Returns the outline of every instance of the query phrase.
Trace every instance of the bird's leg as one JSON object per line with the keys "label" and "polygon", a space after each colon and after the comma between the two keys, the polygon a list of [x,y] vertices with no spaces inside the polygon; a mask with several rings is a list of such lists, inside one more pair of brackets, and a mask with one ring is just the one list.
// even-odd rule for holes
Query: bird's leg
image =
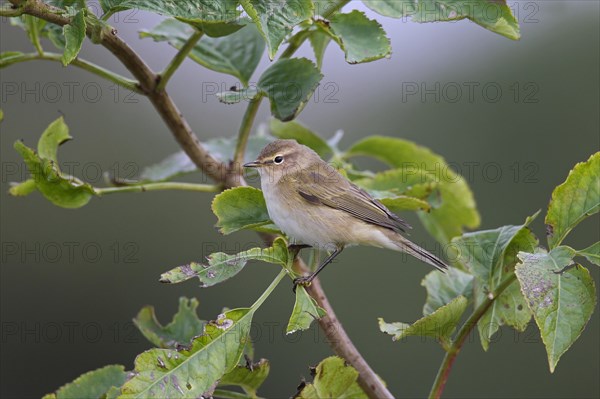
{"label": "bird's leg", "polygon": [[317,275],[321,271],[330,263],[334,260],[333,259],[343,251],[344,247],[337,247],[335,251],[330,255],[325,260],[314,272],[307,276],[294,279],[294,284],[293,291],[295,292],[297,286],[299,285],[306,286],[310,286],[311,282]]}
{"label": "bird's leg", "polygon": [[293,254],[292,255],[292,258],[295,259],[298,254],[299,254],[300,250],[305,248],[309,248],[313,247],[311,245],[303,244],[289,244],[287,248],[289,253]]}

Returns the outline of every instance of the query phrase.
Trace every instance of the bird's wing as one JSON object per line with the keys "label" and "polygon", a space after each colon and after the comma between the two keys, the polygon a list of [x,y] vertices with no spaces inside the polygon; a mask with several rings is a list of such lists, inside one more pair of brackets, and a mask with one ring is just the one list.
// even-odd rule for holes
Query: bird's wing
{"label": "bird's wing", "polygon": [[360,220],[386,228],[398,231],[404,231],[411,226],[362,189],[358,187],[333,169],[329,170],[314,170],[308,169],[296,173],[293,177],[299,184],[298,194],[308,202],[316,205],[320,204],[346,212]]}

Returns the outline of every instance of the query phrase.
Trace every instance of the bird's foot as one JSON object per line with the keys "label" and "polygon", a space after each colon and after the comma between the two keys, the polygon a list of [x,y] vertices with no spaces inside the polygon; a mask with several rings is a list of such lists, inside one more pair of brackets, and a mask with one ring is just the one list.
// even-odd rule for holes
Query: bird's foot
{"label": "bird's foot", "polygon": [[305,287],[309,287],[312,283],[313,277],[314,276],[310,275],[305,277],[300,277],[293,280],[293,292],[295,293],[298,285]]}

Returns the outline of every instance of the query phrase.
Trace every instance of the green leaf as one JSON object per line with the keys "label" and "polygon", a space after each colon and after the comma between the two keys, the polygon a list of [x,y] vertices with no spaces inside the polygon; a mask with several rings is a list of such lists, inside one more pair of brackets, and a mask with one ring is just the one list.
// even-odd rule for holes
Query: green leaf
{"label": "green leaf", "polygon": [[160,281],[164,283],[179,283],[190,279],[196,277],[200,280],[200,287],[209,287],[215,285],[231,278],[241,271],[249,260],[255,260],[278,264],[285,266],[287,262],[287,246],[283,239],[277,239],[271,248],[254,248],[232,255],[221,252],[211,254],[207,257],[208,263],[203,264],[193,262],[187,265],[177,267],[161,275]]}
{"label": "green leaf", "polygon": [[577,255],[579,256],[583,256],[590,262],[600,266],[600,241],[582,250],[577,251]]}
{"label": "green leaf", "polygon": [[313,321],[325,316],[326,312],[323,308],[319,307],[316,302],[307,292],[303,286],[297,286],[295,295],[296,295],[295,303],[292,314],[287,325],[286,334],[291,334],[299,330],[306,330],[309,328]]}
{"label": "green leaf", "polygon": [[217,319],[206,324],[203,334],[193,339],[190,347],[179,350],[165,349],[152,349],[137,356],[135,363],[134,376],[123,385],[121,398],[182,398],[199,397],[212,387],[214,383],[237,365],[247,340],[254,312],[253,308],[242,308],[228,311],[220,315]]}
{"label": "green leaf", "polygon": [[585,218],[600,211],[600,152],[596,152],[585,162],[579,163],[571,170],[565,182],[555,188],[552,195],[545,221],[548,226],[548,242],[551,249],[558,246],[572,229]]}
{"label": "green leaf", "polygon": [[218,218],[217,226],[222,234],[226,235],[244,229],[252,229],[267,225],[271,223],[263,196],[261,190],[251,187],[238,187],[226,190],[216,196],[212,203],[212,208],[213,212]]}
{"label": "green leaf", "polygon": [[420,284],[427,289],[427,298],[423,310],[425,316],[429,315],[439,308],[449,303],[455,298],[459,296],[464,296],[469,301],[471,300],[473,288],[473,276],[457,268],[451,267],[443,274],[437,271],[433,271],[427,274]]}
{"label": "green leaf", "polygon": [[318,85],[323,76],[312,62],[305,58],[294,58],[292,59],[282,59],[274,63],[263,73],[258,82],[257,87],[262,92],[269,98],[271,105],[271,113],[278,119],[282,121],[288,121],[293,119],[297,115]]}
{"label": "green leaf", "polygon": [[294,139],[299,143],[313,149],[320,157],[324,159],[333,153],[333,150],[328,143],[304,125],[296,121],[286,122],[282,122],[276,119],[272,119],[270,123],[270,132],[276,137],[280,139]]}
{"label": "green leaf", "polygon": [[64,118],[60,117],[48,126],[38,141],[38,145],[37,148],[39,157],[45,159],[50,160],[54,162],[58,162],[57,155],[58,147],[67,141],[72,139],[72,136],[70,136],[68,127],[64,122]]}
{"label": "green leaf", "polygon": [[368,62],[391,56],[391,48],[390,41],[387,37],[385,32],[379,23],[375,20],[368,19],[364,13],[360,11],[355,10],[347,14],[341,13],[333,15],[329,21],[318,20],[317,23],[320,28],[332,37],[333,40],[337,42],[345,54],[346,61],[351,64]]}
{"label": "green leaf", "polygon": [[[187,57],[203,66],[214,71],[238,77],[244,86],[248,86],[249,80],[256,68],[264,51],[265,44],[254,24],[242,20],[243,29],[226,37],[211,38],[206,37],[199,40]],[[152,29],[140,31],[140,38],[150,37],[157,42],[166,41],[175,48],[180,49],[194,32],[193,27],[174,19],[166,19]]]}
{"label": "green leaf", "polygon": [[9,190],[9,194],[15,196],[26,196],[30,194],[36,190],[36,184],[34,179],[29,179],[25,181],[20,183],[11,183],[11,186]]}
{"label": "green leaf", "polygon": [[367,190],[372,196],[380,201],[384,205],[394,212],[407,211],[415,211],[419,210],[428,211],[431,209],[430,205],[425,201],[418,198],[402,195],[397,195],[391,192]]}
{"label": "green leaf", "polygon": [[147,306],[141,309],[133,322],[143,335],[154,345],[161,348],[170,348],[174,349],[180,346],[188,345],[194,337],[200,334],[203,330],[204,322],[198,318],[197,313],[198,301],[194,298],[189,299],[184,297],[180,297],[178,311],[173,317],[172,321],[165,326],[161,325],[156,316],[155,311],[153,306]]}
{"label": "green leaf", "polygon": [[373,136],[362,140],[351,147],[344,156],[349,157],[362,155],[374,157],[395,167],[403,170],[405,175],[409,175],[408,171],[416,171],[415,174],[420,175],[424,172],[430,176],[430,180],[435,181],[440,191],[441,205],[427,213],[421,212],[418,215],[428,232],[443,244],[447,244],[451,238],[458,236],[462,233],[463,227],[474,228],[479,225],[480,219],[471,190],[465,180],[448,166],[443,158],[427,149],[407,140],[377,136]]}
{"label": "green leaf", "polygon": [[320,31],[314,31],[310,33],[308,38],[315,54],[316,65],[320,71],[322,68],[325,51],[330,41],[332,40],[330,36]]}
{"label": "green leaf", "polygon": [[38,53],[44,53],[40,42],[40,38],[43,27],[46,25],[46,21],[42,19],[29,15],[24,15],[20,17],[22,22],[21,27],[25,29],[30,40],[36,49]]}
{"label": "green leaf", "polygon": [[156,164],[147,167],[143,169],[140,175],[140,179],[142,182],[155,181],[161,181],[168,180],[177,176],[196,171],[197,167],[184,151],[180,151],[173,154]]}
{"label": "green leaf", "polygon": [[71,22],[63,27],[63,32],[65,40],[65,46],[62,58],[62,62],[64,66],[70,64],[77,56],[81,49],[84,40],[86,36],[85,10],[80,10],[71,20]]}
{"label": "green leaf", "polygon": [[231,371],[223,376],[219,381],[219,386],[240,386],[250,398],[257,398],[256,392],[267,378],[270,371],[270,365],[267,359],[261,359],[259,362],[246,365],[238,365]]}
{"label": "green leaf", "polygon": [[60,388],[53,394],[48,394],[43,398],[66,399],[79,399],[83,398],[90,399],[98,399],[103,398],[106,393],[113,387],[119,387],[123,385],[127,376],[123,366],[119,365],[110,365],[99,369],[85,373],[72,382],[65,385]]}
{"label": "green leaf", "polygon": [[[416,22],[454,21],[467,18],[488,30],[504,36],[510,39],[517,40],[520,38],[520,30],[518,22],[512,13],[505,0],[419,0],[414,9],[406,13],[412,15],[412,20]],[[407,3],[407,10],[411,4]]]}
{"label": "green leaf", "polygon": [[418,320],[412,324],[402,323],[403,322],[386,323],[382,318],[378,318],[380,330],[385,333],[393,336],[393,340],[396,341],[409,336],[418,336],[431,337],[439,341],[446,350],[449,346],[451,336],[460,320],[462,315],[466,309],[468,301],[464,296],[458,296],[447,304],[440,307],[430,314]]}
{"label": "green leaf", "polygon": [[240,1],[234,0],[223,0],[219,1],[209,0],[99,0],[104,11],[109,14],[130,9],[136,9],[148,11],[167,16],[172,17],[192,25],[201,30],[207,35],[213,37],[225,36],[233,33],[244,26],[236,23],[240,12],[236,9]]}
{"label": "green leaf", "polygon": [[[517,262],[516,254],[520,251],[534,251],[538,243],[537,239],[529,229],[529,225],[540,212],[528,218],[522,226],[506,226],[493,230],[487,230],[465,234],[461,237],[454,239],[453,243],[458,250],[458,261],[466,265],[475,278],[474,289],[474,302],[476,307],[486,300],[489,292],[493,292],[504,280],[514,273],[514,266]],[[504,291],[491,305],[477,323],[483,349],[488,350],[491,337],[496,333],[501,325],[508,325],[521,332],[525,330],[531,318],[531,314],[528,310],[525,299],[521,293],[517,281],[507,287]]]}
{"label": "green leaf", "polygon": [[[49,200],[56,205],[66,208],[78,208],[88,203],[92,196],[96,195],[95,189],[90,185],[74,177],[61,172],[56,161],[56,147],[70,137],[67,128],[60,117],[50,125],[42,135],[38,144],[38,153],[26,146],[20,141],[15,142],[14,147],[23,158],[38,190]],[[26,185],[14,190],[17,194],[21,194],[31,189],[30,182]],[[49,158],[42,158],[41,153]]]}
{"label": "green leaf", "polygon": [[337,356],[333,356],[325,359],[316,366],[314,374],[314,382],[304,385],[295,397],[303,399],[347,398],[360,399],[366,399],[367,395],[362,390],[356,381],[358,377],[358,372],[343,359]]}
{"label": "green leaf", "polygon": [[274,2],[271,0],[242,0],[241,3],[245,11],[253,20],[267,43],[269,58],[273,59],[280,45],[286,36],[291,33],[294,27],[300,23],[312,17],[314,8],[312,1],[308,0],[298,0],[291,2]]}
{"label": "green leaf", "polygon": [[381,15],[394,18],[401,18],[405,16],[415,12],[417,0],[363,0],[362,2],[370,9]]}
{"label": "green leaf", "polygon": [[571,263],[574,251],[568,247],[558,246],[548,253],[540,252],[534,254],[521,252],[517,255],[521,262],[516,267],[516,274],[521,286],[522,293],[527,299],[527,304],[533,313],[535,321],[540,330],[542,339],[546,347],[550,371],[553,372],[560,358],[578,338],[592,315],[596,304],[596,292],[593,280],[588,270],[579,264],[561,274],[555,273]]}

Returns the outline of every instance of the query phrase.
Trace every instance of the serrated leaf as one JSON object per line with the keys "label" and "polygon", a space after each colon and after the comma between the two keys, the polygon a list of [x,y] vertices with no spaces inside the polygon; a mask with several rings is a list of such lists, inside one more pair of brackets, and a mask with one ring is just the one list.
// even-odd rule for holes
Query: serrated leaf
{"label": "serrated leaf", "polygon": [[391,51],[390,41],[382,27],[376,20],[371,20],[361,11],[355,10],[349,13],[338,13],[331,17],[329,21],[317,21],[319,27],[331,37],[338,44],[345,54],[346,61],[351,64],[368,62],[380,59],[390,55]]}
{"label": "serrated leaf", "polygon": [[63,32],[65,40],[65,46],[62,58],[62,62],[64,66],[70,64],[77,56],[81,49],[84,40],[86,36],[86,24],[84,15],[85,11],[81,10],[72,18],[69,24],[63,26]]}
{"label": "serrated leaf", "polygon": [[585,162],[578,163],[570,172],[565,182],[555,188],[552,195],[545,221],[548,226],[548,242],[551,249],[558,246],[575,226],[587,217],[600,211],[600,152],[596,152]]}
{"label": "serrated leaf", "polygon": [[333,153],[333,150],[328,143],[311,130],[302,124],[296,121],[286,122],[282,122],[276,119],[271,119],[270,126],[270,132],[276,137],[280,139],[291,139],[295,140],[299,143],[313,149],[320,157],[324,159]]}
{"label": "serrated leaf", "polygon": [[436,271],[429,272],[421,282],[421,285],[427,289],[427,298],[423,310],[425,316],[431,314],[437,309],[449,303],[455,298],[459,296],[464,296],[470,302],[473,294],[473,275],[469,274],[454,267],[451,267],[443,274]]}
{"label": "serrated leaf", "polygon": [[596,304],[596,292],[593,279],[587,269],[579,265],[561,273],[556,273],[572,262],[574,251],[568,247],[558,246],[548,253],[540,252],[534,254],[521,252],[517,255],[521,262],[514,268],[524,296],[538,326],[547,351],[550,371],[553,372],[560,358],[578,338],[592,315]]}
{"label": "serrated leaf", "polygon": [[577,251],[577,255],[579,256],[583,256],[590,262],[600,266],[600,241],[584,249]]}
{"label": "serrated leaf", "polygon": [[46,395],[45,398],[64,399],[79,399],[83,398],[90,399],[101,399],[112,387],[120,387],[125,382],[127,375],[122,365],[110,365],[99,369],[88,372],[83,374],[72,382],[65,385],[58,389],[55,393]]}
{"label": "serrated leaf", "polygon": [[325,359],[316,366],[314,380],[312,383],[304,385],[300,391],[296,394],[295,398],[308,399],[343,398],[364,399],[368,397],[362,390],[356,381],[358,377],[358,372],[343,359],[337,356],[333,356]]}
{"label": "serrated leaf", "polygon": [[274,63],[263,73],[258,82],[257,87],[262,92],[269,98],[273,116],[282,121],[288,121],[294,118],[308,100],[318,85],[323,76],[312,62],[305,58],[293,58],[291,59],[281,59]]}
{"label": "serrated leaf", "polygon": [[[204,67],[214,71],[231,75],[237,77],[244,86],[248,86],[248,82],[256,68],[264,51],[265,44],[254,24],[242,20],[243,29],[225,37],[212,38],[208,37],[200,39],[187,56]],[[157,42],[166,41],[175,48],[180,49],[194,32],[194,28],[175,19],[166,19],[152,29],[140,31],[140,38],[150,37]]]}
{"label": "serrated leaf", "polygon": [[209,0],[100,0],[100,3],[105,13],[110,13],[122,11],[130,9],[136,9],[148,11],[167,16],[172,17],[192,25],[201,30],[207,35],[213,37],[226,36],[233,33],[242,28],[243,25],[237,24],[237,19],[239,15],[237,8],[239,1],[235,0],[223,0],[219,1]]}
{"label": "serrated leaf", "polygon": [[303,286],[296,286],[295,303],[292,314],[287,325],[286,334],[291,334],[297,331],[306,330],[309,328],[313,321],[325,316],[326,312],[323,308],[319,307],[316,302],[307,292]]}
{"label": "serrated leaf", "polygon": [[240,386],[250,398],[257,398],[256,393],[257,391],[266,379],[270,371],[270,365],[267,359],[261,359],[259,362],[248,365],[238,365],[231,371],[223,376],[220,380],[218,386]]}
{"label": "serrated leaf", "polygon": [[409,336],[422,336],[434,338],[440,342],[446,350],[450,343],[450,339],[462,315],[466,309],[468,300],[462,295],[455,298],[447,304],[440,307],[432,313],[425,316],[412,324],[402,323],[403,322],[386,323],[383,318],[378,318],[380,330],[385,333],[393,336],[393,340],[396,341]]}
{"label": "serrated leaf", "polygon": [[207,287],[215,285],[233,277],[242,270],[248,261],[253,260],[279,264],[285,266],[287,262],[287,246],[282,239],[276,239],[272,247],[266,248],[254,248],[235,254],[231,255],[221,252],[211,254],[207,257],[208,263],[192,263],[175,268],[161,275],[160,281],[164,283],[179,283],[190,279],[196,277],[200,280],[200,287]]}
{"label": "serrated leaf", "polygon": [[309,36],[309,40],[314,52],[316,64],[319,69],[322,69],[323,61],[325,52],[327,47],[331,40],[331,36],[328,35],[320,31],[312,31]]}
{"label": "serrated leaf", "polygon": [[[504,280],[514,273],[514,266],[517,262],[516,255],[519,251],[534,251],[538,243],[537,239],[527,227],[540,212],[527,219],[523,225],[517,226],[506,226],[493,230],[480,231],[466,234],[452,240],[458,251],[458,259],[460,263],[464,264],[475,277],[474,288],[474,302],[476,307],[486,300],[489,292],[493,292]],[[507,287],[504,291],[491,305],[478,321],[478,329],[484,351],[489,348],[490,339],[498,330],[500,326],[505,324],[524,332],[531,317],[526,305],[526,301],[519,290],[519,286],[516,281]]]}
{"label": "serrated leaf", "polygon": [[157,347],[175,349],[179,346],[184,346],[189,344],[192,339],[203,331],[204,322],[198,318],[197,313],[198,301],[194,298],[189,299],[184,297],[180,297],[179,302],[179,308],[177,312],[173,317],[171,322],[164,326],[157,320],[154,308],[153,306],[147,306],[141,309],[137,316],[132,320],[136,326],[144,336],[148,340]]}
{"label": "serrated leaf", "polygon": [[179,350],[165,349],[152,349],[137,356],[135,363],[134,376],[123,385],[121,398],[125,399],[134,398],[182,398],[199,397],[210,388],[218,380],[237,365],[247,340],[254,311],[252,308],[242,308],[228,311],[220,315],[217,319],[206,324],[203,334],[193,339],[190,347]]}
{"label": "serrated leaf", "polygon": [[272,61],[281,43],[286,36],[291,33],[293,28],[300,23],[312,17],[314,8],[312,1],[308,0],[298,0],[291,2],[274,2],[270,0],[243,0],[240,2],[246,12],[255,23],[267,44],[269,57]]}
{"label": "serrated leaf", "polygon": [[466,18],[491,31],[504,36],[510,39],[517,40],[520,38],[520,30],[518,22],[514,16],[510,7],[506,4],[506,0],[419,0],[414,10],[406,13],[412,15],[412,20],[416,22],[454,21]]}
{"label": "serrated leaf", "polygon": [[460,235],[464,227],[474,228],[479,225],[480,219],[471,190],[465,180],[448,166],[443,158],[427,149],[407,140],[378,136],[371,136],[353,145],[347,152],[345,156],[350,157],[362,155],[374,157],[399,169],[420,171],[430,175],[431,179],[436,182],[440,192],[441,204],[427,213],[419,212],[418,216],[430,234],[443,244],[447,244],[452,238]]}
{"label": "serrated leaf", "polygon": [[251,187],[236,187],[222,192],[215,197],[212,203],[212,208],[213,212],[218,218],[217,226],[222,234],[226,235],[244,229],[250,229],[267,225],[271,223],[264,198],[261,190]]}

